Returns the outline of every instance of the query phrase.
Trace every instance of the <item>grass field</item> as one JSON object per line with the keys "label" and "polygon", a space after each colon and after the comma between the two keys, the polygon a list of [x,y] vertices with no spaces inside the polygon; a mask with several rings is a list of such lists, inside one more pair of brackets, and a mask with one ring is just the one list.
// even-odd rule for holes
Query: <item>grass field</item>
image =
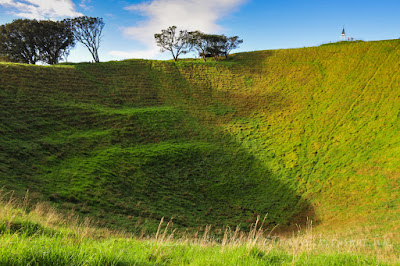
{"label": "grass field", "polygon": [[[400,174],[399,124],[400,82],[400,40],[391,41],[340,43],[308,48],[240,53],[218,62],[197,60],[167,61],[133,60],[95,64],[63,64],[49,67],[0,62],[0,186],[6,191],[15,191],[15,198],[23,198],[28,189],[32,203],[45,202],[65,215],[72,212],[96,221],[96,226],[152,237],[147,243],[129,238],[133,245],[147,245],[168,251],[168,243],[154,240],[161,219],[172,221],[176,239],[182,239],[186,235],[208,235],[217,242],[223,239],[226,228],[239,226],[243,232],[250,232],[258,217],[265,217],[264,226],[285,239],[268,247],[261,246],[259,260],[277,252],[284,263],[291,263],[296,256],[298,264],[319,263],[310,261],[344,257],[351,265],[358,256],[347,245],[356,241],[356,250],[368,265],[380,261],[379,252],[385,255],[382,261],[394,261],[388,254],[397,254],[395,243],[399,240]],[[290,232],[297,231],[296,224],[306,229],[308,221],[313,221],[313,239],[308,245],[314,246],[311,251],[301,249],[298,258],[292,244],[305,236],[292,236]],[[56,237],[40,233],[42,239],[4,230],[3,244],[30,241],[51,241]],[[176,242],[186,255],[202,251],[202,244],[191,239],[190,245]],[[233,256],[220,245],[206,245],[204,252],[222,252],[227,260]],[[248,244],[228,248],[250,260]],[[100,245],[113,240],[89,238],[90,245]],[[69,234],[57,239],[67,245]],[[327,252],[317,253],[325,248],[323,242],[328,241]],[[131,257],[138,264],[147,262]],[[29,256],[16,255],[16,259]],[[340,245],[346,246],[344,254]]]}
{"label": "grass field", "polygon": [[345,239],[338,237],[326,237],[322,235],[314,234],[311,222],[302,232],[298,231],[291,236],[281,237],[271,237],[271,229],[263,228],[263,221],[257,220],[248,232],[226,228],[223,239],[216,240],[207,231],[202,234],[176,237],[168,224],[161,222],[156,233],[150,237],[143,238],[133,237],[130,233],[112,231],[93,226],[88,219],[80,221],[74,213],[64,216],[48,205],[41,203],[34,205],[29,205],[26,201],[18,204],[10,195],[2,194],[2,198],[0,210],[1,217],[0,224],[0,265],[7,265],[388,265],[398,263],[400,246],[386,239]]}

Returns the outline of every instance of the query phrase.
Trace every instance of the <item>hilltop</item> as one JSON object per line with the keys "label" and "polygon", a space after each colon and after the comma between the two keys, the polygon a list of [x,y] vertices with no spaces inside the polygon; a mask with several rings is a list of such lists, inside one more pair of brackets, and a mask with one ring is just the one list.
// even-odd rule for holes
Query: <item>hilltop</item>
{"label": "hilltop", "polygon": [[397,238],[400,201],[399,190],[400,148],[399,120],[400,86],[400,40],[352,43],[308,48],[240,53],[220,62],[192,60],[169,61],[132,60],[94,64],[64,64],[50,67],[0,63],[0,185],[22,196],[29,188],[32,200],[49,201],[62,210],[73,210],[96,217],[104,225],[115,228],[125,228],[134,232],[155,232],[160,218],[171,219],[179,229],[200,230],[209,223],[217,232],[228,225],[247,228],[260,216],[267,214],[266,224],[286,226],[305,223],[308,217],[325,229],[348,228],[363,226],[377,233]]}

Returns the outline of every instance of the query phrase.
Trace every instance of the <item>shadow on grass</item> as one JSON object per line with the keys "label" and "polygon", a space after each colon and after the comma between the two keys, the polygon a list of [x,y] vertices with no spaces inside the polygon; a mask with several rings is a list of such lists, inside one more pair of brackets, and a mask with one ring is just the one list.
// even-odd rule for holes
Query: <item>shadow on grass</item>
{"label": "shadow on grass", "polygon": [[[217,117],[227,117],[233,120],[235,112],[235,102],[218,103],[227,94],[220,94],[213,100],[213,87],[198,88],[188,82],[173,62],[166,62],[161,70],[155,70],[146,77],[146,87],[152,84],[151,93],[157,88],[157,106],[163,100],[164,104],[174,105],[179,107],[168,109],[151,108],[145,112],[114,112],[91,106],[87,101],[79,107],[78,94],[73,94],[73,104],[69,106],[67,97],[65,107],[44,97],[29,98],[30,89],[25,92],[27,99],[12,103],[13,108],[34,109],[35,113],[24,112],[15,117],[21,120],[8,125],[8,135],[18,143],[23,139],[33,147],[29,152],[31,163],[19,164],[20,172],[27,172],[34,168],[30,176],[21,181],[20,188],[39,192],[64,209],[74,209],[82,213],[92,215],[109,227],[123,228],[139,233],[143,230],[154,234],[161,218],[172,219],[177,228],[197,231],[201,226],[212,225],[216,232],[222,232],[224,227],[238,225],[246,231],[258,217],[267,215],[266,223],[272,227],[278,224],[285,226],[295,223],[305,223],[306,217],[314,214],[311,205],[297,193],[295,185],[284,183],[278,175],[271,172],[261,161],[213,124]],[[28,118],[32,118],[27,131],[17,133],[19,123],[25,123]],[[260,105],[258,100],[250,101],[245,97],[242,109]],[[12,152],[18,145],[9,146],[6,156],[19,160]],[[118,84],[121,92],[130,90],[129,81]],[[209,97],[209,101],[197,101],[200,97],[198,89]],[[132,61],[139,67],[143,64],[148,69],[148,61]],[[275,100],[283,98],[279,95],[267,96]],[[275,104],[274,110],[279,110],[284,105]],[[19,97],[24,98],[24,93],[21,89]],[[104,76],[103,81],[114,80]],[[107,75],[103,68],[101,75]],[[208,125],[203,124],[205,116]],[[58,112],[50,112],[52,107]],[[109,75],[116,75],[116,70]]]}

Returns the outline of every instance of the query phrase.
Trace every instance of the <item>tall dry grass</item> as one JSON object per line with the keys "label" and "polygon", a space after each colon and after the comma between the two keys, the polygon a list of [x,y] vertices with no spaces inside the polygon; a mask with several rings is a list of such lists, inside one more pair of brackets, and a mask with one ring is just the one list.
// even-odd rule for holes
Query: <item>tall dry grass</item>
{"label": "tall dry grass", "polygon": [[[216,238],[212,233],[211,226],[206,226],[203,231],[192,234],[184,233],[177,236],[172,221],[165,222],[163,217],[154,236],[134,236],[128,232],[111,230],[104,228],[97,227],[95,223],[88,218],[84,218],[72,212],[66,215],[62,214],[49,204],[42,202],[30,205],[28,192],[23,199],[15,199],[12,192],[8,193],[0,190],[0,224],[4,223],[8,230],[16,223],[36,223],[47,229],[52,229],[79,243],[89,240],[114,239],[136,240],[149,241],[158,245],[153,254],[164,252],[165,245],[199,246],[205,248],[220,248],[220,254],[244,247],[249,252],[259,252],[263,258],[279,251],[290,255],[293,264],[305,257],[311,257],[323,254],[330,255],[339,255],[343,254],[373,257],[386,263],[395,264],[400,262],[400,246],[394,239],[373,237],[366,235],[361,235],[357,238],[348,239],[342,236],[328,235],[314,233],[313,221],[309,219],[305,227],[300,226],[290,235],[280,235],[275,233],[276,226],[271,228],[265,226],[265,217],[262,221],[259,216],[248,232],[242,231],[239,226],[235,228],[226,227],[222,238]],[[19,231],[13,232],[15,236],[24,231],[22,227]],[[0,231],[0,236],[8,233]],[[3,245],[13,240],[9,238]]]}
{"label": "tall dry grass", "polygon": [[203,234],[185,235],[179,238],[174,238],[175,229],[170,235],[167,230],[172,226],[170,221],[162,230],[163,220],[161,220],[158,232],[164,231],[155,236],[155,240],[161,243],[168,241],[204,246],[217,246],[221,247],[221,252],[227,249],[232,249],[240,247],[245,247],[249,250],[255,249],[259,250],[266,255],[273,253],[279,250],[291,255],[293,263],[296,263],[297,259],[304,256],[313,256],[323,254],[331,255],[344,254],[375,257],[380,261],[392,264],[400,263],[400,245],[396,240],[383,237],[379,237],[368,235],[359,235],[358,238],[346,238],[341,234],[339,235],[319,233],[314,233],[313,220],[307,220],[307,224],[303,227],[298,225],[296,231],[293,231],[291,235],[286,234],[282,235],[276,234],[274,232],[278,225],[270,228],[264,226],[265,218],[262,222],[259,216],[256,221],[251,227],[250,232],[243,232],[238,225],[234,230],[226,226],[222,240],[217,240],[211,235],[211,226],[206,226]]}

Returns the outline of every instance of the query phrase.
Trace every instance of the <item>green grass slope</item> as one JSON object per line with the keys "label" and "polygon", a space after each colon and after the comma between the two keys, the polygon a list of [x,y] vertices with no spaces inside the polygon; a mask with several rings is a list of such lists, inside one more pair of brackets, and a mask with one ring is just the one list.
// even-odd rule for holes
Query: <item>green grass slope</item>
{"label": "green grass slope", "polygon": [[66,210],[71,209],[94,216],[109,226],[137,232],[155,232],[161,218],[172,219],[177,227],[192,229],[211,224],[221,229],[225,225],[246,227],[268,212],[269,222],[286,224],[308,204],[288,186],[282,183],[252,155],[210,127],[205,127],[183,107],[186,101],[186,95],[169,95],[177,92],[167,85],[165,89],[151,69],[153,62],[140,60],[130,62],[108,63],[97,65],[83,65],[52,67],[36,67],[13,64],[1,64],[1,132],[1,185],[22,195],[27,188],[35,200],[49,200]]}
{"label": "green grass slope", "polygon": [[228,63],[215,66],[214,71],[203,71],[205,83],[194,77],[201,67],[192,66],[192,71],[184,71],[194,87],[203,88],[210,88],[209,102],[204,101],[203,109],[218,104],[228,106],[227,110],[234,110],[234,114],[227,114],[216,118],[222,130],[228,134],[265,164],[272,172],[297,188],[297,192],[311,201],[316,211],[316,218],[328,224],[363,223],[379,224],[398,231],[397,219],[400,201],[399,192],[399,123],[400,83],[399,67],[400,63],[400,41],[389,41],[333,45],[313,48],[271,51],[238,54]]}
{"label": "green grass slope", "polygon": [[28,187],[39,199],[50,200],[64,209],[74,209],[96,216],[109,225],[124,226],[135,231],[145,230],[154,231],[161,217],[172,218],[177,226],[191,228],[209,224],[219,227],[240,224],[245,227],[261,215],[268,213],[267,223],[286,224],[302,222],[308,216],[326,225],[381,224],[383,233],[396,232],[400,201],[399,193],[400,139],[399,131],[400,75],[400,41],[389,41],[341,44],[299,49],[254,52],[238,54],[220,62],[183,61],[169,62],[134,60],[96,64],[77,64],[54,67],[27,66],[15,64],[0,64],[0,185],[22,194]]}

